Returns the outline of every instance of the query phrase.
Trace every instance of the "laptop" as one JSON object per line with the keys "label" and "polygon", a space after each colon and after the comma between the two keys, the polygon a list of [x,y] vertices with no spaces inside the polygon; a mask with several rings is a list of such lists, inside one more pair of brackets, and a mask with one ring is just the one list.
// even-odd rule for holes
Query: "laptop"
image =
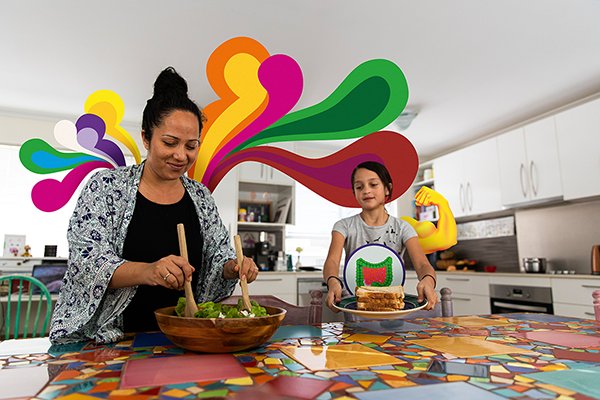
{"label": "laptop", "polygon": [[[67,270],[67,264],[42,264],[38,265],[33,265],[32,276],[36,278],[45,284],[51,294],[54,293],[59,293],[62,284],[62,280]],[[40,287],[34,286],[31,294],[40,294],[41,292]]]}

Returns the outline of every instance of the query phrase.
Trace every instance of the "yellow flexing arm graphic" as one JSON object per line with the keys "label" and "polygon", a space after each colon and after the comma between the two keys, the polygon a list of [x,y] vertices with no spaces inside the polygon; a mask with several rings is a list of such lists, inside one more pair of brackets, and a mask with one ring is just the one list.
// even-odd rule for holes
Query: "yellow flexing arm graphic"
{"label": "yellow flexing arm graphic", "polygon": [[434,205],[438,207],[439,217],[437,227],[431,221],[424,221],[420,222],[410,217],[400,217],[409,223],[417,232],[419,239],[419,243],[425,253],[428,254],[451,247],[457,243],[457,229],[455,220],[447,201],[442,195],[424,185],[415,196],[416,205],[421,206],[427,206]]}

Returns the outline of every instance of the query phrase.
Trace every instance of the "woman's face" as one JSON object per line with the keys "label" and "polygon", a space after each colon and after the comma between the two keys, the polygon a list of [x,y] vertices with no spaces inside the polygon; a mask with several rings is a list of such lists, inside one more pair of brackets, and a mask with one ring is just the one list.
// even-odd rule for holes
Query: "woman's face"
{"label": "woman's face", "polygon": [[353,186],[355,197],[362,208],[366,210],[371,210],[385,204],[385,199],[389,192],[389,191],[383,184],[377,173],[364,168],[360,168],[355,173]]}
{"label": "woman's face", "polygon": [[184,173],[188,171],[198,156],[200,142],[199,139],[199,123],[197,118],[193,113],[186,111],[175,110],[165,117],[160,125],[155,128],[150,143],[142,131],[144,145],[147,150],[147,156],[146,165],[159,179],[168,180],[179,179]]}

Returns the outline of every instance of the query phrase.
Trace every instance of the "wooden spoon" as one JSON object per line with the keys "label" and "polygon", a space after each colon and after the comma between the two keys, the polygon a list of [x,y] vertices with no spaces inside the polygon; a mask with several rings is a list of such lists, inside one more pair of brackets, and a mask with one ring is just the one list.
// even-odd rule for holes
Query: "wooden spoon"
{"label": "wooden spoon", "polygon": [[247,281],[245,277],[242,279],[242,267],[244,258],[240,236],[235,234],[234,239],[235,247],[237,258],[237,263],[239,267],[239,272],[240,284],[242,292],[242,309],[248,312],[252,311],[251,310],[251,306],[248,291]]}
{"label": "wooden spoon", "polygon": [[[195,301],[191,285],[191,282],[185,279],[184,285],[186,301],[185,313],[185,317],[194,317],[194,314],[198,311],[198,307]],[[180,250],[181,256],[188,260],[187,248],[185,235],[184,224],[180,222],[177,226]]]}

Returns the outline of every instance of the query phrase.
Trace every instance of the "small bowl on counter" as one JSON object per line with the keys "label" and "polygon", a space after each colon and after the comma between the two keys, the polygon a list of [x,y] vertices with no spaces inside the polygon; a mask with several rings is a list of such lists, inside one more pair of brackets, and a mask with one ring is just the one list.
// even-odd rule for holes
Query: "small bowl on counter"
{"label": "small bowl on counter", "polygon": [[485,265],[485,271],[489,273],[492,273],[496,271],[497,267],[495,266],[491,266],[487,265],[486,267]]}

